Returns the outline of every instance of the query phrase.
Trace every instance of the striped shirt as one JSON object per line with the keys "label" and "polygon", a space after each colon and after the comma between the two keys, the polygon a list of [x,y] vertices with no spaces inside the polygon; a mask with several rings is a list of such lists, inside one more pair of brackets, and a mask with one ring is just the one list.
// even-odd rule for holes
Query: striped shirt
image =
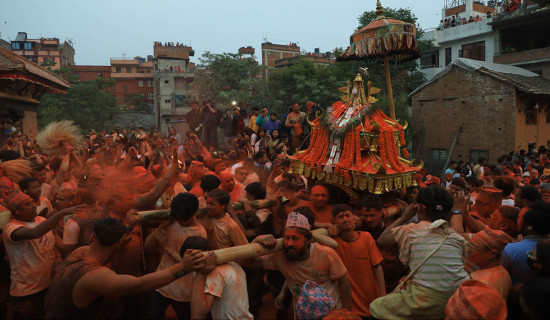
{"label": "striped shirt", "polygon": [[[441,292],[455,291],[462,282],[470,278],[464,269],[464,263],[467,253],[467,242],[462,236],[450,229],[450,234],[440,249],[425,262],[412,277],[412,283]],[[416,224],[410,224],[397,227],[392,229],[395,238],[399,246],[400,252],[399,257],[402,263],[409,266],[411,270],[421,263],[425,257],[431,253],[439,244],[443,239],[445,235],[444,228],[449,227],[446,225],[430,230],[431,223],[427,221],[422,221]]]}

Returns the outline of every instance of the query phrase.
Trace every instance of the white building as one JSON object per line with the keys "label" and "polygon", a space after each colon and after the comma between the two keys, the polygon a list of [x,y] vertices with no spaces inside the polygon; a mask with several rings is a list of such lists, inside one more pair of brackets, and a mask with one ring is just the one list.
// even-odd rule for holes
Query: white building
{"label": "white building", "polygon": [[[482,61],[493,62],[493,57],[495,54],[495,44],[498,39],[493,29],[488,23],[492,22],[492,16],[488,18],[488,12],[492,13],[495,11],[494,2],[489,1],[488,5],[472,0],[445,0],[444,7],[442,10],[442,21],[455,19],[455,26],[450,26],[446,28],[442,28],[438,27],[427,31],[423,34],[423,39],[433,39],[434,51],[422,53],[420,61],[421,70],[425,75],[428,80],[457,58],[467,58]],[[464,24],[459,24],[458,20],[464,18],[467,22],[472,16],[474,19],[478,16],[481,20]]]}

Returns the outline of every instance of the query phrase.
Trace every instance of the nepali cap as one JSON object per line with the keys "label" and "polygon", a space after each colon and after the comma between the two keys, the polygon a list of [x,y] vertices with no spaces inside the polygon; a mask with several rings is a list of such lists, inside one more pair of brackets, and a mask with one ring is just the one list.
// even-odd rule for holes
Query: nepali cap
{"label": "nepali cap", "polygon": [[500,253],[502,252],[505,246],[509,243],[513,241],[513,240],[509,235],[504,232],[500,230],[496,230],[489,228],[487,225],[484,230],[477,232],[474,236],[484,244],[487,248],[491,250],[493,249]]}
{"label": "nepali cap", "polygon": [[292,227],[305,229],[307,230],[311,230],[311,226],[309,223],[308,219],[303,215],[297,212],[291,212],[288,217],[287,220],[285,228],[292,228]]}
{"label": "nepali cap", "polygon": [[501,204],[502,200],[503,194],[502,190],[496,188],[484,186],[482,186],[478,194],[477,198],[480,199],[484,197],[486,200],[493,204]]}
{"label": "nepali cap", "polygon": [[12,213],[18,209],[25,201],[32,200],[30,197],[22,192],[18,191],[14,191],[6,196],[2,201],[5,207],[9,209]]}
{"label": "nepali cap", "polygon": [[445,311],[446,319],[506,319],[507,315],[507,310],[506,303],[501,294],[492,287],[478,280],[475,279],[464,281],[448,301]]}

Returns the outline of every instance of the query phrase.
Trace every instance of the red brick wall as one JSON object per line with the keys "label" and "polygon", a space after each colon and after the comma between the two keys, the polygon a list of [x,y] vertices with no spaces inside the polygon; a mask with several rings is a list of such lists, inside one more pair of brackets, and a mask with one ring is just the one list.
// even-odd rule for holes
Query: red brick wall
{"label": "red brick wall", "polygon": [[[117,103],[124,104],[125,102],[125,97],[129,95],[136,94],[142,94],[146,97],[147,103],[154,103],[154,99],[148,99],[148,93],[154,93],[154,86],[147,87],[147,80],[143,78],[143,86],[141,87],[138,86],[138,81],[140,80],[134,79],[117,79],[115,83],[114,87],[111,91],[111,95],[115,96]],[[124,91],[124,86],[127,86],[127,92]]]}
{"label": "red brick wall", "polygon": [[[455,66],[450,72],[426,87],[412,97],[412,125],[416,133],[413,143],[413,151],[417,151],[418,144],[421,143],[420,156],[429,166],[432,148],[440,148],[449,151],[456,131],[462,129],[450,160],[470,161],[470,150],[489,150],[489,162],[495,163],[498,157],[511,151],[515,148],[515,87],[476,72],[467,71]],[[422,135],[417,133],[423,131]]]}

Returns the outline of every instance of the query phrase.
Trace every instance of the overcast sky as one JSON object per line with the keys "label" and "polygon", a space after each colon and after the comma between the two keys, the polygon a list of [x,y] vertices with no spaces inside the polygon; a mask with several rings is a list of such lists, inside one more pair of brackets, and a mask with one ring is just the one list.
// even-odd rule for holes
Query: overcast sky
{"label": "overcast sky", "polygon": [[[198,58],[206,50],[214,53],[231,52],[236,53],[240,46],[253,46],[256,50],[257,59],[261,61],[261,44],[266,36],[268,41],[279,44],[297,43],[302,49],[313,52],[318,46],[322,52],[330,51],[336,47],[347,47],[350,36],[358,25],[358,17],[362,12],[375,10],[376,0],[339,0],[335,1],[287,0],[270,1],[258,0],[157,0],[153,1],[135,0],[0,0],[0,37],[5,40],[14,40],[18,32],[27,32],[29,38],[56,37],[63,41],[70,38],[75,48],[75,63],[79,65],[109,65],[110,57],[123,57],[146,56],[153,53],[153,41],[181,43],[192,46],[196,53],[191,61],[198,62]],[[394,8],[410,8],[417,17],[421,28],[428,29],[438,25],[444,0],[382,0],[382,6]]]}

